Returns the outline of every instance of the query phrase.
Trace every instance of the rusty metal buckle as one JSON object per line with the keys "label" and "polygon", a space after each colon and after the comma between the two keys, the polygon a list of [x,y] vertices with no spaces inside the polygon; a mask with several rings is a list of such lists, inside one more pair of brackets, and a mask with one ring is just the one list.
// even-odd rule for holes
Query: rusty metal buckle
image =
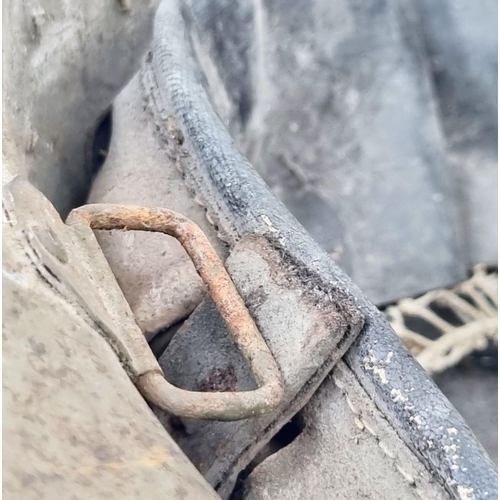
{"label": "rusty metal buckle", "polygon": [[[191,259],[198,273],[206,285],[234,341],[246,359],[259,387],[253,391],[235,392],[199,392],[184,390],[169,383],[164,377],[159,364],[157,369],[139,375],[134,382],[145,399],[160,408],[180,417],[221,420],[237,420],[263,415],[275,409],[283,398],[283,381],[281,373],[273,356],[261,335],[226,270],[204,233],[194,222],[180,214],[168,209],[106,204],[94,204],[81,207],[72,211],[65,222],[69,225],[84,224],[95,230],[130,230],[160,232],[176,238],[182,245]],[[138,348],[147,350],[147,344]]]}

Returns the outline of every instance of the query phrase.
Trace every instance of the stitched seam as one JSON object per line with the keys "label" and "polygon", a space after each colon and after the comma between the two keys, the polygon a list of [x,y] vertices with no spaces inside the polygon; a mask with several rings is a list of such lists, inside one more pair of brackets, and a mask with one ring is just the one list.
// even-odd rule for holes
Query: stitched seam
{"label": "stitched seam", "polygon": [[365,430],[376,440],[377,444],[384,454],[390,459],[394,466],[394,467],[409,485],[414,488],[418,495],[423,500],[429,500],[427,494],[423,492],[419,486],[417,481],[414,476],[401,465],[400,460],[395,452],[387,445],[385,443],[378,434],[377,431],[364,421],[361,412],[357,410],[350,398],[347,390],[344,384],[332,373],[331,377],[335,384],[340,390],[346,401],[347,405],[354,416],[354,423],[361,431]]}
{"label": "stitched seam", "polygon": [[[225,469],[218,481],[218,487],[214,488],[220,491],[221,487],[226,485],[234,474],[234,469],[243,470],[248,464],[241,466],[241,460],[245,458],[249,451],[256,447],[260,450],[266,445],[279,430],[277,422],[282,422],[286,423],[292,416],[300,411],[300,409],[293,413],[293,409],[304,395],[310,393],[310,397],[301,406],[305,406],[312,396],[318,389],[338,361],[334,359],[330,356],[306,382],[294,397],[281,409],[279,414],[269,425],[262,429],[258,439],[256,438],[243,449],[238,454]],[[346,340],[346,336],[344,335],[338,345],[337,353]],[[233,439],[237,440],[237,433]]]}
{"label": "stitched seam", "polygon": [[[141,71],[140,86],[142,91],[141,96],[146,109],[156,128],[159,137],[174,156],[175,166],[179,173],[191,199],[204,211],[205,217],[214,230],[218,238],[223,242],[229,245],[233,243],[234,238],[229,237],[221,228],[220,220],[217,216],[216,211],[212,209],[208,203],[202,200],[194,187],[187,170],[185,169],[183,159],[192,156],[187,150],[181,146],[180,140],[184,141],[185,139],[180,128],[176,125],[175,132],[170,133],[166,130],[165,123],[169,118],[173,120],[173,115],[163,116],[158,102],[161,98],[157,91],[158,86],[153,69],[146,63]],[[174,133],[181,137],[173,137]]]}

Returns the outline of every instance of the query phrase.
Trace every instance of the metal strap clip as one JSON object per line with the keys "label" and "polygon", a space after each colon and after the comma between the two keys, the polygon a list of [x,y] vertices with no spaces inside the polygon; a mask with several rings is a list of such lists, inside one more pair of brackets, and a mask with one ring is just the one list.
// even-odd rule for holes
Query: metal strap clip
{"label": "metal strap clip", "polygon": [[[262,415],[270,412],[278,406],[283,396],[283,383],[281,373],[274,358],[256,326],[236,288],[208,239],[198,226],[192,221],[180,214],[167,209],[105,204],[95,204],[81,207],[72,211],[65,222],[69,225],[84,224],[95,230],[130,230],[160,232],[176,238],[182,245],[191,259],[198,273],[206,285],[236,344],[246,359],[259,387],[255,390],[242,392],[196,392],[181,389],[169,383],[163,376],[160,368],[139,375],[134,382],[145,399],[162,409],[180,417],[220,420],[238,420]],[[146,344],[139,349],[148,349]]]}

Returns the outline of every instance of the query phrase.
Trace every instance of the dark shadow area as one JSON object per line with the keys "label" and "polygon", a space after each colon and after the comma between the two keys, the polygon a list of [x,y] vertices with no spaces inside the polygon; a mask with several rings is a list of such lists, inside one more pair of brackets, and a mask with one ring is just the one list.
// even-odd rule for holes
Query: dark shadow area
{"label": "dark shadow area", "polygon": [[160,329],[155,335],[149,342],[150,347],[154,354],[157,359],[159,359],[165,351],[176,332],[177,332],[184,323],[185,319],[183,319],[171,326]]}
{"label": "dark shadow area", "polygon": [[305,423],[302,416],[299,412],[287,423],[279,431],[271,440],[259,453],[251,463],[244,469],[239,474],[234,491],[229,500],[241,500],[243,493],[243,483],[247,477],[251,474],[254,469],[268,458],[292,443],[305,429]]}
{"label": "dark shadow area", "polygon": [[110,108],[97,125],[92,143],[91,156],[91,163],[90,167],[92,178],[98,173],[105,161],[109,151],[112,133],[112,108]]}

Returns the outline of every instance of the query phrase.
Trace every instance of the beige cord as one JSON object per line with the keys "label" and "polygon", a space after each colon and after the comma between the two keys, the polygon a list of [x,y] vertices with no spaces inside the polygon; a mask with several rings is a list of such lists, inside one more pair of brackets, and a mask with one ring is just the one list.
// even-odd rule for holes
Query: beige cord
{"label": "beige cord", "polygon": [[[387,307],[386,314],[394,329],[427,372],[438,373],[454,366],[473,351],[486,349],[489,339],[498,344],[498,273],[487,273],[485,265],[479,265],[474,268],[473,277],[450,290],[444,289],[432,291],[416,299],[404,298],[395,306]],[[408,327],[406,321],[407,317],[420,318],[437,330],[440,335],[434,341]],[[452,325],[431,309],[432,304],[451,309],[463,324],[459,326]]]}

